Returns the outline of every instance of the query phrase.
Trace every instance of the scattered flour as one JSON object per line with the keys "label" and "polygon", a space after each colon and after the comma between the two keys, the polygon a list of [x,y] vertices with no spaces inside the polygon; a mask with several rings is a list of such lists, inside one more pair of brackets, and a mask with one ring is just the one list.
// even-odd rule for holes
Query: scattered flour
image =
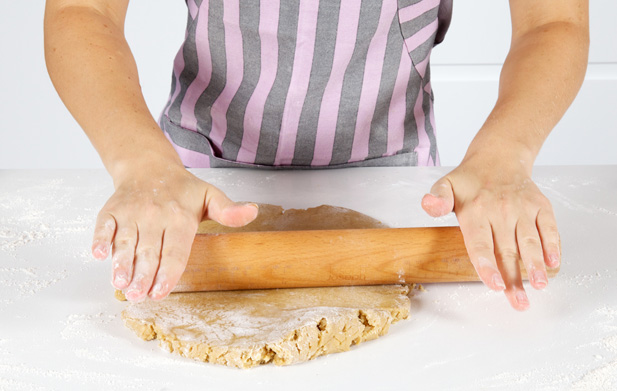
{"label": "scattered flour", "polygon": [[113,338],[105,329],[101,327],[115,321],[119,315],[101,312],[94,314],[71,314],[64,323],[64,328],[61,333],[62,340],[73,340],[77,339],[83,341],[90,341],[95,340],[99,342],[105,339]]}
{"label": "scattered flour", "polygon": [[[141,377],[116,375],[118,374],[108,372],[103,369],[98,371],[80,370],[71,368],[45,369],[30,365],[19,364],[13,365],[0,363],[0,381],[0,385],[18,386],[22,389],[49,389],[49,386],[43,387],[40,384],[46,385],[49,381],[60,382],[71,386],[81,385],[91,389],[97,387],[96,389],[128,389],[132,390],[155,389],[163,389],[172,385],[172,383]],[[26,380],[14,380],[16,379],[28,379]]]}
{"label": "scattered flour", "polygon": [[602,341],[604,348],[610,352],[615,353],[617,353],[617,334],[609,337],[604,338]]}
{"label": "scattered flour", "polygon": [[22,247],[26,245],[50,236],[50,230],[48,226],[42,223],[41,222],[35,230],[21,231],[12,231],[8,229],[3,229],[0,233],[0,250],[9,253],[14,254],[17,248]]}
{"label": "scattered flour", "polygon": [[[72,196],[62,179],[29,181],[26,187],[16,180],[12,188],[0,188],[0,309],[33,296],[39,292],[54,285],[83,270],[93,262],[89,252],[89,243],[96,214],[85,212],[76,200],[81,200],[82,194]],[[40,257],[44,257],[51,262],[40,263]]]}
{"label": "scattered flour", "polygon": [[602,390],[611,391],[617,389],[617,360],[613,360],[588,372],[581,378],[572,384],[572,390],[576,390],[587,391],[591,390],[598,391],[604,391]]}
{"label": "scattered flour", "polygon": [[0,294],[3,290],[12,294],[1,296],[4,298],[0,303],[8,304],[14,302],[16,298],[22,299],[33,296],[40,291],[65,279],[70,275],[67,269],[55,269],[51,268],[47,270],[41,271],[34,267],[21,268],[11,267],[4,267],[0,269]]}

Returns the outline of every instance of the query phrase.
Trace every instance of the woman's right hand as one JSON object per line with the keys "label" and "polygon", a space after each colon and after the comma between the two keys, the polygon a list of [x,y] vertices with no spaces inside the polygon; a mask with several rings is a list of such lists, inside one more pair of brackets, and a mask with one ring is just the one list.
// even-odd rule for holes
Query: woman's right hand
{"label": "woman's right hand", "polygon": [[148,109],[142,92],[136,63],[124,35],[124,27],[129,0],[47,0],[45,11],[45,56],[50,76],[61,98],[88,136],[114,180],[115,192],[99,213],[95,229],[92,251],[95,258],[104,259],[112,252],[112,283],[116,288],[124,290],[127,300],[136,301],[149,296],[156,300],[164,298],[175,286],[184,270],[199,222],[209,218],[228,226],[242,226],[253,220],[258,212],[256,206],[233,203],[218,189],[200,180],[188,172]]}
{"label": "woman's right hand", "polygon": [[115,191],[98,214],[91,251],[96,259],[105,259],[112,252],[112,285],[125,293],[126,298],[130,301],[141,301],[147,296],[155,300],[162,300],[173,290],[185,269],[192,244],[199,224],[202,220],[211,219],[228,227],[239,227],[250,223],[258,214],[257,204],[234,203],[220,190],[196,177],[179,164],[146,162],[132,167],[119,178],[114,178]]}

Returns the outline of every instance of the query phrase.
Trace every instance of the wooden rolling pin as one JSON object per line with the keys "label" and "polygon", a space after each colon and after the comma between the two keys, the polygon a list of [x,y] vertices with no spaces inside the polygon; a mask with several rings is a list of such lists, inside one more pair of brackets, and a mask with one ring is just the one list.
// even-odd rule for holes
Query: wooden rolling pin
{"label": "wooden rolling pin", "polygon": [[[311,287],[414,283],[478,281],[478,276],[469,260],[460,229],[456,227],[428,228],[360,229],[231,233],[223,234],[198,234],[195,239],[186,269],[176,288],[175,292]],[[549,269],[549,277],[555,276],[559,269]],[[521,267],[522,277],[527,279],[525,268]]]}

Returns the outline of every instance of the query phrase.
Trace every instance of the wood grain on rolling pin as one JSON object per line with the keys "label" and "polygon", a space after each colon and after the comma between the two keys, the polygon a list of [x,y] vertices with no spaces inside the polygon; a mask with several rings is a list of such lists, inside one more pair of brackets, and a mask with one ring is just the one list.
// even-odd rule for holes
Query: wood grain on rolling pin
{"label": "wood grain on rolling pin", "polygon": [[[400,228],[257,232],[217,234],[200,234],[196,236],[186,270],[174,291],[197,291],[276,288],[442,282],[479,281],[477,275],[469,260],[460,229],[456,227],[434,227],[430,228]],[[554,276],[558,270],[549,270],[549,276]],[[527,278],[524,267],[521,267],[522,277]]]}

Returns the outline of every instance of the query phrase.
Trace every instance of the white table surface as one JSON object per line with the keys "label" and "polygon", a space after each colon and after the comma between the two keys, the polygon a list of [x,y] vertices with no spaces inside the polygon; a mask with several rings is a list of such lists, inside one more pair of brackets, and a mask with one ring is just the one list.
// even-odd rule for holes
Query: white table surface
{"label": "white table surface", "polygon": [[[489,291],[479,283],[431,284],[412,298],[412,318],[392,326],[388,335],[352,348],[349,352],[319,358],[310,362],[287,367],[264,366],[247,371],[201,363],[170,354],[158,347],[158,342],[144,342],[123,326],[120,313],[125,305],[112,297],[109,262],[94,261],[88,254],[95,215],[113,190],[110,178],[102,171],[0,171],[0,390],[76,389],[221,390],[243,389],[294,390],[336,389],[377,390],[409,389],[468,390],[488,389],[509,390],[617,390],[617,166],[587,167],[537,167],[534,172],[534,180],[553,203],[562,234],[563,260],[561,272],[544,291],[528,290],[532,307],[523,313],[512,310],[503,295]],[[456,225],[454,216],[434,220],[421,212],[420,198],[447,168],[363,168],[355,169],[296,172],[217,169],[194,171],[221,188],[233,199],[280,204],[286,207],[308,207],[327,203],[347,207],[369,214],[393,226]]]}

